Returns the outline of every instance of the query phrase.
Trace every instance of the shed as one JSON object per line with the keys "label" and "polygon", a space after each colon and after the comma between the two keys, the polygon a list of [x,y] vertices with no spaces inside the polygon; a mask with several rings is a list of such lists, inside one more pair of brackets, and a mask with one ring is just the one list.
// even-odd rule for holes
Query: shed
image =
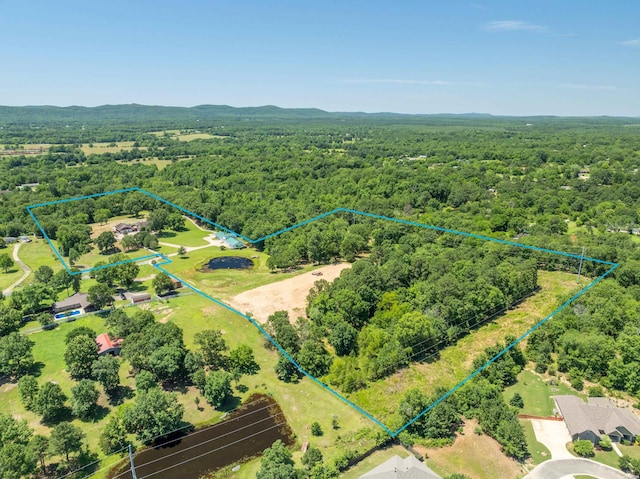
{"label": "shed", "polygon": [[235,235],[221,231],[215,233],[217,238],[224,241],[229,248],[234,249],[241,249],[245,247],[245,244],[236,237]]}
{"label": "shed", "polygon": [[112,340],[107,333],[102,333],[96,337],[95,341],[99,348],[98,353],[99,357],[107,354],[118,355],[120,354],[121,350],[122,339],[116,339]]}
{"label": "shed", "polygon": [[171,277],[172,284],[172,288],[173,290],[181,288],[183,285],[180,280],[179,280],[175,278]]}
{"label": "shed", "polygon": [[144,303],[150,301],[151,301],[151,296],[150,294],[145,292],[145,293],[130,294],[131,302],[134,305]]}

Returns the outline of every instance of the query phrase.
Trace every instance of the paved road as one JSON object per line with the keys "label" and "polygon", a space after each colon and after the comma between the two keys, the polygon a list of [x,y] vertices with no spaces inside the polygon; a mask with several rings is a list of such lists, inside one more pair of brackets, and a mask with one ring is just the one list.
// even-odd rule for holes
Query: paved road
{"label": "paved road", "polygon": [[523,479],[561,479],[576,474],[581,474],[590,475],[600,479],[629,479],[633,477],[618,470],[591,460],[585,459],[574,458],[572,459],[561,459],[546,461],[539,465]]}
{"label": "paved road", "polygon": [[13,258],[15,262],[23,271],[23,276],[14,283],[9,287],[3,291],[3,296],[6,297],[10,295],[15,288],[25,281],[31,272],[31,269],[24,263],[20,259],[18,255],[21,243],[15,243],[13,251]]}

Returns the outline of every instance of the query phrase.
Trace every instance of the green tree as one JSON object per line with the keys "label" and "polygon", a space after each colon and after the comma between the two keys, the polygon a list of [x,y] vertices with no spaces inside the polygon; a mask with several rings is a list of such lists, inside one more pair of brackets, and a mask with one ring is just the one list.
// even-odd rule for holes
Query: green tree
{"label": "green tree", "polygon": [[8,335],[0,338],[0,374],[12,377],[19,377],[25,374],[34,365],[34,360],[32,350],[35,343],[26,336],[21,335],[17,332],[13,332]]}
{"label": "green tree", "polygon": [[121,240],[121,246],[123,247],[124,251],[130,251],[140,247],[139,243],[138,242],[133,235],[125,235]]}
{"label": "green tree", "polygon": [[165,227],[169,218],[168,212],[164,209],[154,209],[150,214],[148,220],[148,226],[151,231],[162,231]]}
{"label": "green tree", "polygon": [[323,434],[322,428],[318,422],[313,422],[311,425],[311,432],[313,436],[322,436]]}
{"label": "green tree", "polygon": [[608,451],[612,450],[612,442],[611,438],[607,435],[603,434],[598,444],[603,450]]}
{"label": "green tree", "polygon": [[71,408],[74,415],[83,420],[87,420],[93,415],[96,409],[99,392],[96,388],[94,381],[87,379],[83,379],[75,386],[71,390],[72,395],[70,400],[71,404]]}
{"label": "green tree", "polygon": [[529,454],[527,443],[523,428],[518,420],[515,417],[510,420],[502,421],[498,426],[495,436],[497,441],[502,445],[504,453],[519,460],[524,460]]}
{"label": "green tree", "polygon": [[248,345],[242,344],[230,351],[230,363],[232,368],[237,370],[242,374],[256,374],[260,367],[255,360],[253,350]]}
{"label": "green tree", "polygon": [[106,224],[111,216],[111,212],[107,209],[103,208],[102,209],[98,209],[94,214],[94,221],[103,225]]}
{"label": "green tree", "polygon": [[328,373],[331,366],[332,360],[329,354],[320,343],[313,340],[308,340],[303,345],[297,359],[300,366],[307,372],[315,377],[321,377]]}
{"label": "green tree", "polygon": [[31,450],[23,444],[13,443],[7,443],[0,451],[0,476],[4,479],[21,479],[24,477],[29,477],[36,469],[37,464],[35,456]]}
{"label": "green tree", "polygon": [[179,428],[182,423],[182,419],[184,414],[184,406],[181,405],[175,395],[164,392],[158,388],[151,388],[145,391],[139,391],[133,406],[127,409],[124,415],[124,423],[129,433],[135,433],[140,441],[146,444],[155,438],[166,434]]}
{"label": "green tree", "polygon": [[0,337],[5,336],[13,332],[18,331],[22,322],[22,314],[16,309],[12,307],[4,305],[0,305]]}
{"label": "green tree", "polygon": [[152,280],[152,285],[156,294],[160,296],[166,293],[171,291],[173,288],[173,283],[170,276],[163,272],[159,272]]}
{"label": "green tree", "polygon": [[509,402],[510,405],[515,407],[519,409],[521,409],[524,407],[524,403],[523,399],[520,394],[516,392]]}
{"label": "green tree", "polygon": [[31,410],[33,407],[36,399],[38,395],[39,387],[36,378],[30,375],[26,375],[21,377],[18,383],[19,394],[23,405],[27,410]]}
{"label": "green tree", "polygon": [[176,381],[183,376],[183,369],[185,353],[183,348],[173,345],[164,345],[152,352],[148,359],[148,365],[150,370],[155,376],[157,380],[164,381]]}
{"label": "green tree", "polygon": [[45,471],[46,467],[45,461],[49,454],[50,445],[48,437],[38,434],[32,437],[29,443],[29,448],[32,453],[37,459],[40,463],[41,472]]}
{"label": "green tree", "polygon": [[210,404],[219,409],[224,403],[228,397],[232,396],[231,381],[231,376],[228,372],[220,370],[209,372],[206,377],[204,391],[204,397]]}
{"label": "green tree", "polygon": [[2,253],[4,254],[0,254],[0,268],[6,273],[14,266],[14,262],[12,258],[6,253]]}
{"label": "green tree", "polygon": [[328,339],[331,346],[334,347],[335,351],[338,356],[344,356],[349,354],[357,349],[357,332],[351,325],[344,321],[340,321],[333,329]]}
{"label": "green tree", "polygon": [[103,453],[107,455],[113,454],[126,448],[129,443],[127,436],[127,431],[125,427],[122,415],[117,413],[110,416],[108,421],[105,426],[100,435],[99,442],[99,446]]}
{"label": "green tree", "polygon": [[113,298],[114,290],[105,284],[99,283],[92,286],[88,288],[88,295],[87,297],[88,301],[92,303],[97,310],[101,310],[107,305],[113,303]]}
{"label": "green tree", "polygon": [[323,459],[323,455],[319,449],[312,446],[309,446],[306,451],[303,455],[301,460],[302,464],[306,466],[307,470],[311,470],[316,464],[322,464]]}
{"label": "green tree", "polygon": [[228,348],[225,341],[222,336],[222,332],[218,330],[204,330],[195,334],[194,339],[195,344],[200,346],[205,364],[213,369],[221,368],[226,366],[228,362],[227,356],[223,354]]}
{"label": "green tree", "polygon": [[78,336],[86,336],[94,340],[96,336],[96,332],[92,329],[86,326],[81,326],[73,329],[66,334],[65,339],[65,344],[70,344],[71,340]]}
{"label": "green tree", "polygon": [[44,422],[52,422],[61,416],[65,410],[65,402],[67,399],[61,388],[57,383],[49,382],[45,382],[40,388],[37,396],[33,405],[33,410],[42,416]]}
{"label": "green tree", "polygon": [[82,449],[85,435],[81,429],[68,422],[61,422],[52,429],[50,440],[50,449],[53,454],[64,455],[68,464],[70,460],[70,454],[75,453],[79,453]]}
{"label": "green tree", "polygon": [[185,247],[184,246],[180,246],[177,252],[179,257],[182,258],[184,258],[186,255],[187,251]]}
{"label": "green tree", "polygon": [[64,359],[67,366],[67,370],[72,377],[81,379],[90,377],[92,365],[98,359],[98,346],[94,338],[83,335],[74,337],[68,344],[64,355]]}
{"label": "green tree", "polygon": [[145,370],[139,371],[135,377],[135,385],[137,391],[145,391],[149,389],[158,387],[158,384],[155,375],[149,371]]}
{"label": "green tree", "polygon": [[99,357],[92,364],[91,368],[92,372],[92,377],[101,384],[107,394],[110,394],[118,388],[120,381],[119,375],[120,361],[112,355],[108,354]]}
{"label": "green tree", "polygon": [[576,440],[573,444],[574,449],[575,453],[582,457],[592,457],[594,454],[594,447],[592,442],[588,440]]}
{"label": "green tree", "polygon": [[46,265],[41,265],[34,273],[34,281],[47,284],[53,280],[54,274],[53,269]]}
{"label": "green tree", "polygon": [[268,448],[264,450],[261,461],[261,468],[256,474],[256,479],[291,479],[297,476],[291,452],[285,446],[282,441],[278,439]]}

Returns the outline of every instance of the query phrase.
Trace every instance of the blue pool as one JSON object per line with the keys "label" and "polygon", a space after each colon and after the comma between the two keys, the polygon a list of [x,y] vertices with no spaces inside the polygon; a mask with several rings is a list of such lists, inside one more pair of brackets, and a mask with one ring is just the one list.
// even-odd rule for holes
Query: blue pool
{"label": "blue pool", "polygon": [[56,319],[61,319],[73,316],[80,315],[82,311],[80,309],[76,309],[76,310],[65,311],[65,312],[55,314],[54,317]]}

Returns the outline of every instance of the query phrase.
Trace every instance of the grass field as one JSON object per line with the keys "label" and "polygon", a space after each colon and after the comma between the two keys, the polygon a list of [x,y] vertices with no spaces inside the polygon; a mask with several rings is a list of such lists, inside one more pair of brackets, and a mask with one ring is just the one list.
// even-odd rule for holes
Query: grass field
{"label": "grass field", "polygon": [[393,419],[396,413],[396,405],[401,401],[405,391],[411,388],[417,388],[425,391],[428,395],[438,387],[451,388],[468,376],[474,359],[487,347],[501,341],[508,335],[520,336],[557,307],[559,297],[564,297],[576,289],[575,275],[568,273],[539,271],[540,292],[522,302],[519,306],[493,321],[462,338],[456,344],[441,350],[439,360],[429,363],[416,363],[383,380],[372,383],[369,387],[346,396],[351,400],[380,420],[388,422]]}
{"label": "grass field", "polygon": [[225,138],[224,136],[213,135],[206,133],[183,133],[179,130],[164,130],[162,131],[155,131],[150,133],[156,136],[162,136],[176,139],[179,141],[190,141],[198,139]]}
{"label": "grass field", "polygon": [[[22,277],[23,273],[24,273],[18,265],[14,261],[14,265],[8,269],[6,273],[2,270],[0,270],[0,291],[1,291],[9,287]],[[0,254],[7,254],[13,261],[13,253],[15,245],[14,244],[10,244],[0,250]]]}
{"label": "grass field", "polygon": [[540,376],[530,370],[524,369],[518,376],[515,384],[506,388],[503,394],[507,403],[513,396],[517,392],[523,397],[524,407],[520,412],[524,414],[539,416],[550,416],[553,414],[554,404],[552,396],[557,395],[575,395],[585,398],[584,394],[581,394],[554,377],[556,385],[552,386],[543,381]]}
{"label": "grass field", "polygon": [[[106,142],[102,143],[98,142],[90,144],[83,144],[80,148],[85,155],[96,154],[111,153],[115,153],[122,150],[126,151],[133,150],[135,142],[131,141],[123,141],[121,142],[115,142],[115,146],[109,146],[113,143],[108,143]],[[148,147],[137,147],[141,150],[146,150]]]}
{"label": "grass field", "polygon": [[529,451],[531,455],[532,462],[536,465],[551,459],[551,454],[547,447],[537,440],[531,422],[528,420],[520,420],[520,422],[523,427]]}
{"label": "grass field", "polygon": [[[615,468],[619,468],[619,457],[616,452],[612,450],[613,451],[596,451],[595,456],[590,459],[610,466]],[[618,447],[623,455],[627,455],[635,459],[640,459],[640,446],[625,446],[618,443]],[[572,449],[569,450],[573,453]]]}
{"label": "grass field", "polygon": [[464,426],[463,433],[457,437],[454,445],[436,449],[427,449],[427,465],[443,477],[456,473],[465,474],[474,479],[484,479],[507,478],[511,479],[524,476],[522,466],[514,460],[504,455],[501,450],[501,446],[493,439],[486,435],[475,435],[474,430],[477,425],[477,421],[467,421]]}
{"label": "grass field", "polygon": [[203,246],[209,244],[204,240],[205,236],[210,236],[211,232],[200,230],[194,223],[187,219],[185,222],[185,230],[177,232],[171,231],[163,231],[158,238],[160,242],[164,242],[187,247],[194,247]]}

